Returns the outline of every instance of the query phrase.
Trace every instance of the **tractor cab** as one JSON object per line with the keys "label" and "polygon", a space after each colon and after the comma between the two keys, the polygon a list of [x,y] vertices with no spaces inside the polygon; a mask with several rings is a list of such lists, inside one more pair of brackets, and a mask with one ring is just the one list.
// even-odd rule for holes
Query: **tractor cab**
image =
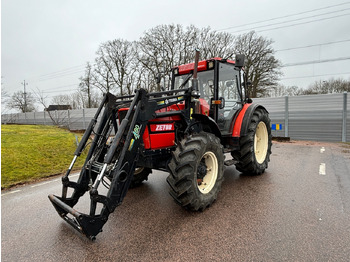
{"label": "tractor cab", "polygon": [[[201,108],[201,113],[210,117],[217,123],[222,135],[232,135],[232,128],[231,124],[234,116],[237,111],[242,108],[244,100],[241,84],[240,71],[241,67],[236,66],[235,62],[230,60],[226,60],[219,58],[212,58],[214,59],[205,60],[198,62],[198,71],[197,75],[198,81],[199,100]],[[194,63],[174,67],[173,70],[172,85],[173,89],[181,89],[191,87],[192,83],[190,80],[193,77]]]}

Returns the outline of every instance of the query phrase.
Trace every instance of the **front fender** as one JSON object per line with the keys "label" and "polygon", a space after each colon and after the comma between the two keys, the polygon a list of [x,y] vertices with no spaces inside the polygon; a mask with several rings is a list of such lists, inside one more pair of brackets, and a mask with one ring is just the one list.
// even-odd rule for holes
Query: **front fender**
{"label": "front fender", "polygon": [[246,136],[248,131],[248,127],[253,114],[257,108],[260,108],[268,112],[265,107],[259,104],[255,104],[249,103],[250,104],[245,104],[239,113],[234,124],[234,126],[232,134],[233,137],[239,137]]}
{"label": "front fender", "polygon": [[[205,115],[199,114],[192,114],[192,118],[199,122],[204,126],[206,126],[210,128],[210,132],[214,134],[216,136],[221,139],[221,133],[217,124],[211,117]],[[202,130],[205,131],[207,130]]]}

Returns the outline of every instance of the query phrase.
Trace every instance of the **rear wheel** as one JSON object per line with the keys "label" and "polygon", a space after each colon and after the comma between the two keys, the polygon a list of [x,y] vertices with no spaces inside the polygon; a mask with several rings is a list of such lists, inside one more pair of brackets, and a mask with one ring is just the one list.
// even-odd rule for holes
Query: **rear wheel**
{"label": "rear wheel", "polygon": [[249,124],[248,128],[248,132],[246,136],[240,138],[240,151],[233,152],[233,156],[238,162],[236,165],[237,170],[246,174],[253,175],[258,175],[263,173],[268,166],[268,162],[270,161],[271,147],[272,144],[271,139],[271,133],[270,120],[267,112],[262,108],[258,108],[254,112]]}
{"label": "rear wheel", "polygon": [[167,181],[170,186],[170,194],[178,204],[190,210],[203,210],[211,205],[215,201],[220,190],[223,179],[224,165],[224,161],[223,148],[219,140],[215,135],[204,132],[191,135],[182,140],[175,151],[169,165],[170,172]]}
{"label": "rear wheel", "polygon": [[129,188],[134,188],[141,185],[143,181],[147,181],[148,179],[149,174],[152,173],[152,169],[144,167],[139,167],[135,169],[133,178],[132,179],[131,183]]}

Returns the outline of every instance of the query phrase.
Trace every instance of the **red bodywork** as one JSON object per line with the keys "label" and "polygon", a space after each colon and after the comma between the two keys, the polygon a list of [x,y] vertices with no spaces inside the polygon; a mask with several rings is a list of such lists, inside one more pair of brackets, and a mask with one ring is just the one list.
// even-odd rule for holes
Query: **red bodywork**
{"label": "red bodywork", "polygon": [[[154,150],[158,149],[167,148],[175,145],[175,122],[182,120],[178,114],[173,116],[158,118],[149,121],[143,135],[144,149],[150,149]],[[180,103],[177,105],[173,105],[163,109],[156,111],[156,113],[184,110],[184,104]],[[119,112],[128,110],[128,108],[120,108]]]}
{"label": "red bodywork", "polygon": [[247,110],[252,104],[251,103],[247,104],[249,103],[245,104],[241,110],[238,115],[234,124],[232,135],[232,137],[240,137],[241,129],[243,121],[243,119]]}
{"label": "red bodywork", "polygon": [[[149,121],[145,130],[143,137],[144,148],[153,150],[162,149],[170,147],[175,146],[175,122],[181,121],[181,118],[178,114],[173,116],[158,118]],[[247,109],[251,104],[245,104],[242,109],[239,113],[237,117],[233,128],[232,137],[239,137],[244,116]],[[188,74],[194,70],[194,62],[189,64],[181,65],[177,67],[179,75]],[[156,113],[184,110],[185,104],[182,102],[178,104],[170,106],[166,108],[156,111]],[[205,99],[200,98],[200,112],[204,115],[209,116],[210,106]],[[221,61],[221,58],[216,57],[209,60],[198,61],[198,71],[204,71],[208,69],[208,64],[210,61],[217,60]],[[127,111],[129,108],[123,108],[118,111]],[[225,61],[234,64],[235,62],[231,60],[227,60]]]}
{"label": "red bodywork", "polygon": [[[149,121],[143,135],[144,148],[153,150],[167,148],[175,145],[175,122],[182,120],[178,114],[173,116],[158,118]],[[166,108],[156,111],[156,113],[166,112],[173,111],[178,111],[183,110],[185,106],[184,103],[178,103],[180,104],[170,106]],[[206,100],[200,99],[201,114],[209,116],[210,107]],[[120,108],[119,112],[128,110],[128,108]]]}

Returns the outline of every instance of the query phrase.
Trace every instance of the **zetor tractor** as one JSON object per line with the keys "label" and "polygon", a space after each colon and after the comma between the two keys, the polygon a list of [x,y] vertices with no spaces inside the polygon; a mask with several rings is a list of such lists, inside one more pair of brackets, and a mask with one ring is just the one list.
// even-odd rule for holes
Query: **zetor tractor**
{"label": "zetor tractor", "polygon": [[[66,174],[62,178],[63,189],[61,197],[50,194],[49,198],[60,216],[81,233],[94,240],[116,207],[121,204],[129,188],[137,186],[146,180],[153,169],[169,172],[168,181],[170,194],[178,204],[189,210],[201,211],[210,206],[216,199],[221,187],[225,165],[235,165],[237,170],[243,173],[254,175],[262,174],[268,166],[271,149],[271,134],[270,121],[267,110],[263,106],[253,103],[245,94],[246,86],[242,84],[244,55],[237,55],[235,61],[215,58],[198,62],[199,53],[197,50],[195,63],[177,66],[172,69],[171,87],[169,91],[150,93],[143,89],[136,90],[135,95],[117,97],[109,93],[105,94],[102,102],[84,134]],[[84,165],[76,182],[70,180],[69,175],[77,158],[80,156],[91,136],[92,140]],[[86,214],[73,209],[79,200],[88,190],[90,197],[90,212]],[[225,153],[230,153],[233,158],[225,161]]]}

